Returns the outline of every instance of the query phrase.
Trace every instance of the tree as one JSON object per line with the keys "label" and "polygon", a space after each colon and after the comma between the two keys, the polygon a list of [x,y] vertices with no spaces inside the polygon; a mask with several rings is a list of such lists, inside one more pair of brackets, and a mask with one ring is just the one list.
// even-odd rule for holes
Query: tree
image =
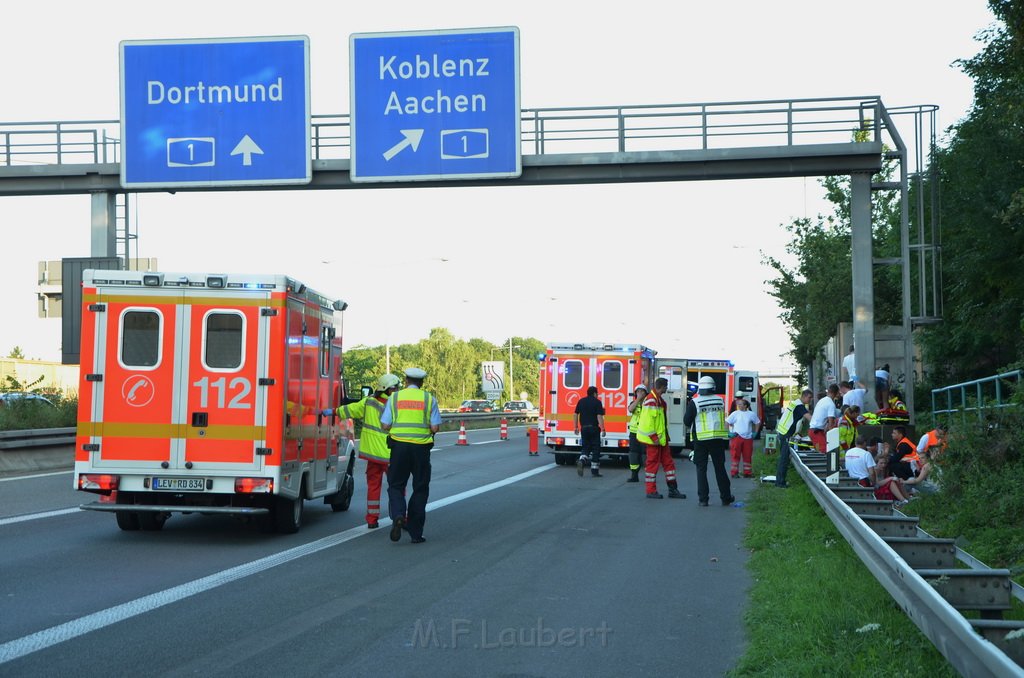
{"label": "tree", "polygon": [[1020,273],[1020,261],[1024,251],[1024,139],[1024,0],[990,0],[989,5],[998,22],[980,35],[987,44],[976,57],[958,63],[975,82],[975,101],[969,115],[953,127],[950,145],[934,153],[942,198],[941,230],[944,311],[942,323],[923,331],[922,344],[932,383],[947,383],[991,375],[1024,358],[1024,277]]}
{"label": "tree", "polygon": [[25,359],[25,356],[22,350],[19,346],[14,346],[9,353],[7,357],[11,359]]}
{"label": "tree", "polygon": [[[798,261],[792,269],[776,258],[765,256],[763,261],[779,275],[767,282],[769,294],[776,298],[781,309],[780,318],[785,324],[793,345],[790,354],[798,365],[808,365],[820,356],[823,348],[839,323],[852,321],[851,194],[849,177],[832,177],[822,179],[827,198],[834,206],[833,214],[827,216],[819,215],[815,220],[797,219],[784,227],[792,236],[785,250]],[[873,249],[876,256],[899,256],[900,218],[898,195],[874,195],[872,202]],[[876,268],[873,275],[876,324],[899,324],[902,318],[901,289],[899,270],[894,268]],[[894,174],[896,166],[889,160],[873,181],[885,181]],[[855,140],[864,136],[858,131],[854,136]]]}

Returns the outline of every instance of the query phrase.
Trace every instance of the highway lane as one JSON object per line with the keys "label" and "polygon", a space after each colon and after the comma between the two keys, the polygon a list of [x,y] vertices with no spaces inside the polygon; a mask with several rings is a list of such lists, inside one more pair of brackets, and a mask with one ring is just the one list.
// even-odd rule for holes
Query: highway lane
{"label": "highway lane", "polygon": [[[454,434],[443,434],[433,457],[432,503],[536,470],[519,481],[430,510],[424,545],[389,542],[386,528],[371,532],[363,527],[363,481],[348,513],[335,515],[325,506],[310,501],[300,534],[273,537],[225,518],[175,515],[160,533],[121,533],[110,516],[85,512],[1,526],[0,659],[42,647],[0,665],[0,674],[28,675],[138,673],[184,674],[393,675],[623,675],[658,671],[673,675],[722,675],[743,651],[742,613],[748,581],[741,541],[743,509],[696,506],[691,465],[683,464],[683,485],[689,500],[646,500],[641,485],[625,484],[626,469],[610,466],[604,479],[578,478],[572,468],[551,466],[552,455],[527,456],[525,437],[513,430],[511,441],[456,447]],[[288,551],[294,559],[271,568],[259,561]],[[30,509],[41,513],[66,501],[62,494],[50,505],[41,497]],[[471,443],[496,439],[497,431],[470,432]],[[144,613],[127,617],[122,607],[158,605]],[[84,628],[88,615],[90,632],[55,642]],[[208,588],[185,596],[201,580]],[[51,478],[34,478],[23,483],[50,483]]]}

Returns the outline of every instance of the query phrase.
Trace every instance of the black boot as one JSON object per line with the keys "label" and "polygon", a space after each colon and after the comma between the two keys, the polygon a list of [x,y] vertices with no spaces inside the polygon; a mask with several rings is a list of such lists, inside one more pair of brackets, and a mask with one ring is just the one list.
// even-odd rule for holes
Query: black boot
{"label": "black boot", "polygon": [[631,469],[631,473],[630,478],[625,482],[634,483],[639,483],[638,473],[639,473],[638,469]]}

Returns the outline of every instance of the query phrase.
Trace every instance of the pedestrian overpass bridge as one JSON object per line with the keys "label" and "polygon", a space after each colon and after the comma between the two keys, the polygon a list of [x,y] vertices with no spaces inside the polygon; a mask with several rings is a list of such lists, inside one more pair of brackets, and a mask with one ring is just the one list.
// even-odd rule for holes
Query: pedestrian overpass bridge
{"label": "pedestrian overpass bridge", "polygon": [[[912,326],[936,321],[939,315],[937,209],[926,218],[925,199],[936,182],[925,183],[925,154],[935,145],[935,106],[887,108],[878,96],[850,97],[682,104],[522,109],[520,119],[522,174],[516,178],[366,183],[353,183],[350,176],[351,124],[350,115],[314,115],[311,119],[312,180],[306,185],[134,188],[130,192],[349,189],[418,187],[517,186],[771,178],[841,175],[851,176],[853,318],[858,373],[873,373],[875,337],[873,275],[874,265],[902,266],[905,361],[913,365]],[[118,120],[0,123],[0,196],[90,194],[91,198],[92,257],[118,257],[118,200],[124,215],[129,193],[120,184],[121,132]],[[876,191],[900,192],[901,257],[882,258],[873,256],[871,195]],[[908,145],[897,128],[895,117],[906,119],[913,133]],[[910,184],[916,187],[914,235],[910,229]],[[876,174],[891,167],[897,180],[876,180]],[[911,290],[911,265],[915,267],[917,290]],[[127,223],[121,231],[125,244],[130,236]]]}

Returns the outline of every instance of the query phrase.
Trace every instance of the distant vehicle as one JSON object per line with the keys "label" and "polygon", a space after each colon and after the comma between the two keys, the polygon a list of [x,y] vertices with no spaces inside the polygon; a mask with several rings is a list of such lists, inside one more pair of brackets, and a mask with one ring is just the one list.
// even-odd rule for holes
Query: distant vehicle
{"label": "distant vehicle", "polygon": [[488,412],[495,411],[497,408],[495,403],[489,400],[465,400],[460,406],[458,410],[461,413]]}
{"label": "distant vehicle", "polygon": [[44,403],[48,406],[53,406],[52,402],[46,398],[37,394],[21,392],[7,392],[5,393],[0,393],[0,406],[4,406],[10,403],[19,402],[30,402],[40,404]]}
{"label": "distant vehicle", "polygon": [[502,411],[508,413],[519,413],[523,414],[530,413],[536,413],[536,409],[532,403],[528,401],[518,400],[505,402],[502,408]]}

